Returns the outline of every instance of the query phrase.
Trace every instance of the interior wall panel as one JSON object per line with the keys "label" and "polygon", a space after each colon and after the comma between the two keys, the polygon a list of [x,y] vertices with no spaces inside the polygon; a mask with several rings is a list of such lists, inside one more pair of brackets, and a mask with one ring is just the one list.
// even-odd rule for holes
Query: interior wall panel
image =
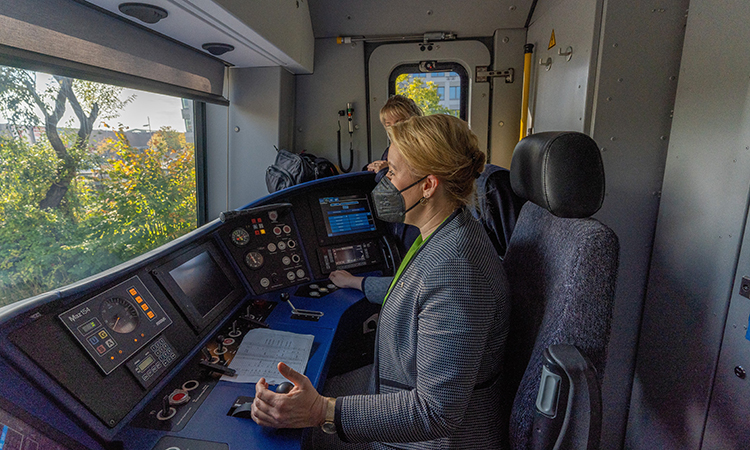
{"label": "interior wall panel", "polygon": [[367,163],[367,144],[364,61],[364,47],[363,43],[345,44],[337,44],[335,39],[315,39],[315,71],[312,75],[296,75],[296,110],[294,144],[294,151],[299,152],[304,150],[326,158],[338,165],[337,148],[337,129],[341,123],[342,161],[344,167],[349,166],[349,137],[346,117],[339,117],[338,112],[346,109],[347,103],[352,103],[354,108],[353,121],[352,147],[355,151],[351,170],[358,171]]}
{"label": "interior wall panel", "polygon": [[[709,449],[748,448],[747,411],[750,406],[750,391],[747,380],[734,375],[734,366],[748,364],[750,344],[745,337],[748,313],[748,298],[737,296],[739,279],[748,273],[746,245],[742,247],[750,181],[750,60],[738,56],[750,52],[750,32],[746,25],[750,7],[746,2],[725,2],[717,0],[691,0],[673,119],[639,346],[626,446],[637,449]],[[735,274],[739,253],[740,265]]]}

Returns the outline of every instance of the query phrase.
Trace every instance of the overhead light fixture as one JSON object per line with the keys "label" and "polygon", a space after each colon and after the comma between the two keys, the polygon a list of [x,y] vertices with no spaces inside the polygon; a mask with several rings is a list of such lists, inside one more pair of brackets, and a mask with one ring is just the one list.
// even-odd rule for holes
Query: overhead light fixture
{"label": "overhead light fixture", "polygon": [[228,52],[234,50],[235,47],[229,44],[221,43],[206,43],[202,45],[202,48],[210,53],[215,56],[223,55],[223,54]]}
{"label": "overhead light fixture", "polygon": [[136,18],[148,24],[154,24],[167,17],[168,13],[166,10],[160,7],[143,3],[121,3],[118,7],[123,14]]}

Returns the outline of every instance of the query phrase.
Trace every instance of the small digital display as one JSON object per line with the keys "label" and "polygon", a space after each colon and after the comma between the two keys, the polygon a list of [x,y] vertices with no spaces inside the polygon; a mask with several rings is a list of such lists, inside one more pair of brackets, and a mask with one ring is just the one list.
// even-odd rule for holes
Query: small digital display
{"label": "small digital display", "polygon": [[155,361],[152,355],[149,354],[139,363],[137,368],[139,372],[143,372]]}
{"label": "small digital display", "polygon": [[319,198],[319,203],[324,220],[328,237],[339,236],[374,231],[376,230],[376,226],[370,206],[366,195],[350,195],[352,196],[334,197],[325,197]]}
{"label": "small digital display", "polygon": [[208,251],[207,250],[169,271],[170,275],[192,305],[201,316],[205,316],[228,295],[234,288],[224,273],[214,260]]}
{"label": "small digital display", "polygon": [[87,335],[93,330],[99,327],[99,323],[98,318],[95,318],[90,321],[80,326],[79,330],[83,336]]}
{"label": "small digital display", "polygon": [[349,265],[366,261],[365,253],[361,245],[354,246],[349,246],[332,249],[335,263],[337,267],[347,266]]}

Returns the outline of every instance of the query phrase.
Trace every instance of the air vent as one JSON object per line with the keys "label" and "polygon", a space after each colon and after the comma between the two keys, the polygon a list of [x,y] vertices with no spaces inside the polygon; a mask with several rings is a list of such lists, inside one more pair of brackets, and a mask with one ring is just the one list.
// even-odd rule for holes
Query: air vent
{"label": "air vent", "polygon": [[119,9],[122,13],[140,20],[149,24],[154,24],[167,17],[169,13],[164,9],[157,6],[141,3],[123,3],[119,5]]}
{"label": "air vent", "polygon": [[218,56],[228,52],[234,50],[234,46],[229,44],[219,43],[207,43],[202,45],[202,48],[207,51],[213,55]]}

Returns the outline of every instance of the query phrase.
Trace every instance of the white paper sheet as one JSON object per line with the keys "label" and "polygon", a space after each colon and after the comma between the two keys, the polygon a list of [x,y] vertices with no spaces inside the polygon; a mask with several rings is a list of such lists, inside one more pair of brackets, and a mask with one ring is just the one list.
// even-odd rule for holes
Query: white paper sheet
{"label": "white paper sheet", "polygon": [[242,383],[255,383],[263,376],[269,385],[275,385],[287,380],[277,371],[277,364],[282,361],[299,373],[304,373],[307,364],[314,339],[314,335],[300,334],[263,328],[258,328],[249,331],[244,338],[229,366],[236,371],[236,375],[231,377],[222,376],[221,380]]}

